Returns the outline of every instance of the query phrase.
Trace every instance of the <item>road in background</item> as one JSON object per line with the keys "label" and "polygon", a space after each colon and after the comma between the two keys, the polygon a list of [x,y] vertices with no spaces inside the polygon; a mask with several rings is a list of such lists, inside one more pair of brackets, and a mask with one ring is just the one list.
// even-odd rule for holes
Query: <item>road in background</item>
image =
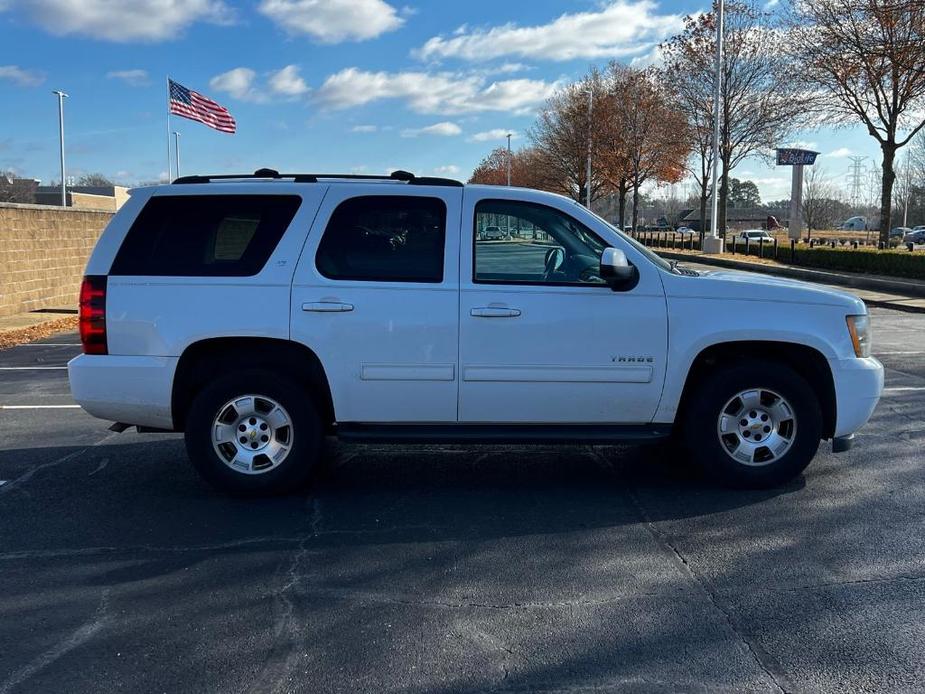
{"label": "road in background", "polygon": [[449,692],[594,688],[858,691],[912,690],[921,687],[925,653],[925,473],[921,451],[925,437],[925,316],[874,309],[874,351],[887,367],[886,395],[851,452],[835,456],[823,448],[804,476],[782,490],[749,492],[715,489],[681,465],[668,465],[660,448],[622,447],[329,446],[330,461],[312,489],[293,497],[244,501],[221,496],[203,485],[192,471],[179,435],[116,434],[72,405],[63,366],[78,350],[74,334],[0,352],[0,581],[0,693],[43,691],[414,691]]}

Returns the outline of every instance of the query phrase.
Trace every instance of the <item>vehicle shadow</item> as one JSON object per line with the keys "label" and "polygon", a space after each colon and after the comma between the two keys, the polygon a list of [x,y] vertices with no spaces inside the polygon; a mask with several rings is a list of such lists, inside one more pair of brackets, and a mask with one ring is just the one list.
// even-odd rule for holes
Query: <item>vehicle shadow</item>
{"label": "vehicle shadow", "polygon": [[[599,528],[706,515],[760,503],[802,488],[802,478],[781,489],[757,491],[727,490],[707,482],[682,461],[666,462],[663,448],[650,446],[601,447],[481,446],[383,446],[328,444],[326,461],[306,490],[276,498],[234,498],[217,492],[200,481],[189,464],[180,439],[166,438],[96,447],[44,449],[44,459],[66,460],[58,466],[43,464],[27,481],[4,494],[4,527],[0,531],[5,553],[105,547],[112,550],[210,548],[216,551],[239,551],[265,543],[292,543],[311,536],[313,544],[328,546],[396,542],[474,540]],[[0,466],[7,460],[21,460],[34,450],[0,450]],[[57,510],[52,515],[41,511],[50,506]]]}

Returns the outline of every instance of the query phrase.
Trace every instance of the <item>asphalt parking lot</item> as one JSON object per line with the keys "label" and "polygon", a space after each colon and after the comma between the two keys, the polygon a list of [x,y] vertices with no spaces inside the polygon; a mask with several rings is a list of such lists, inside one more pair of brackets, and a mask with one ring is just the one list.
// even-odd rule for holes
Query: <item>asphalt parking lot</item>
{"label": "asphalt parking lot", "polygon": [[179,436],[108,432],[108,425],[72,407],[63,364],[80,350],[72,334],[0,352],[0,688],[0,692],[340,691],[466,692],[625,689],[636,691],[906,691],[923,689],[925,626],[925,315],[873,309],[876,353],[888,368],[885,397],[851,452],[836,456],[823,449],[804,476],[786,488],[762,493],[713,489],[683,466],[666,463],[660,449],[637,447],[391,447],[330,445],[330,462],[313,488],[296,497],[250,501],[228,499],[203,486],[189,465]]}

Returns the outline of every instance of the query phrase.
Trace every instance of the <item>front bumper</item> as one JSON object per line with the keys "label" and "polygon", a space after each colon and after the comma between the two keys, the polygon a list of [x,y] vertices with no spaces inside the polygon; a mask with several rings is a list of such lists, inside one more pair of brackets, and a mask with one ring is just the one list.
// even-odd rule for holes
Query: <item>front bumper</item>
{"label": "front bumper", "polygon": [[875,357],[829,360],[834,382],[836,397],[836,422],[834,438],[838,439],[850,436],[864,425],[868,421],[878,402],[883,388],[884,378],[883,366]]}

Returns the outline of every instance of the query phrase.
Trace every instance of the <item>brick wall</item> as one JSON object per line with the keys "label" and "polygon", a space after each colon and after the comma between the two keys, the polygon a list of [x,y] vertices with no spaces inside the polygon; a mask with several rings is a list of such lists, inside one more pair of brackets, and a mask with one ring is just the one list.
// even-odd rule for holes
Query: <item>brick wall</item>
{"label": "brick wall", "polygon": [[54,308],[76,308],[80,281],[89,255],[97,239],[113,214],[109,212],[58,208],[49,206],[0,203],[0,317],[41,309]]}

